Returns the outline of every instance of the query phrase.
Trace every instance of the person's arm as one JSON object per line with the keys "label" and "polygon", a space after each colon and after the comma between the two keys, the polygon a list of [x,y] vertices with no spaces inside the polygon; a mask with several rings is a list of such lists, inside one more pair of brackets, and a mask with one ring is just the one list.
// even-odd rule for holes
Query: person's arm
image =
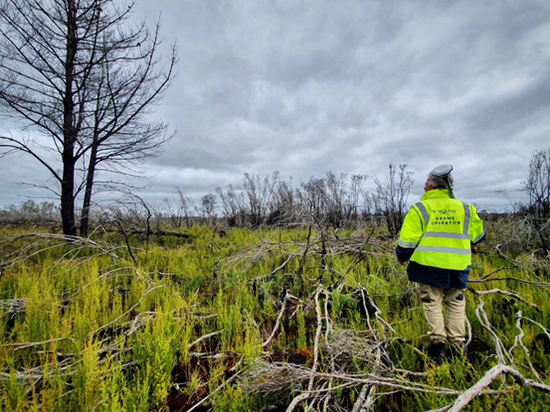
{"label": "person's arm", "polygon": [[470,204],[471,212],[471,218],[469,232],[471,240],[471,250],[473,254],[477,253],[477,245],[484,241],[486,237],[486,233],[483,227],[483,223],[481,219],[477,213],[476,207]]}
{"label": "person's arm", "polygon": [[395,252],[396,252],[397,259],[400,264],[405,264],[412,256],[415,250],[414,248],[405,248],[398,245]]}
{"label": "person's arm", "polygon": [[405,217],[400,233],[398,244],[396,251],[397,258],[400,264],[406,263],[412,256],[423,234],[423,226],[421,214],[415,206],[413,206]]}

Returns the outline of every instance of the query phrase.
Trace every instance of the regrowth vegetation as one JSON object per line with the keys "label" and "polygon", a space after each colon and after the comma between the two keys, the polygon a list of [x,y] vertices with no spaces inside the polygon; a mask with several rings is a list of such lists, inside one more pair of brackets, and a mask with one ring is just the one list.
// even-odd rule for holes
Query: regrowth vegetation
{"label": "regrowth vegetation", "polygon": [[69,238],[49,233],[28,233],[4,230],[1,246],[2,264],[0,299],[2,310],[0,360],[1,410],[208,411],[308,410],[458,410],[467,404],[473,410],[544,410],[550,392],[549,263],[519,249],[525,232],[518,231],[515,221],[487,219],[488,241],[474,261],[468,294],[469,356],[450,356],[440,365],[433,362],[421,351],[426,326],[416,286],[408,282],[404,269],[391,257],[395,243],[380,226],[337,231],[314,222],[304,228],[224,229],[193,225],[178,232],[183,236],[150,236],[142,232],[97,232],[93,239]]}

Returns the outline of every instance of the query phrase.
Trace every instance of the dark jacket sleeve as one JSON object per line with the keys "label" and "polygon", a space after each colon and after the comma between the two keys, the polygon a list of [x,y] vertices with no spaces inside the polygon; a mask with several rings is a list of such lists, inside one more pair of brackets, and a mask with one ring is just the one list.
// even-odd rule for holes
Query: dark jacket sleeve
{"label": "dark jacket sleeve", "polygon": [[396,251],[397,258],[399,262],[406,262],[411,258],[413,254],[415,249],[413,248],[405,248],[401,246],[397,246]]}

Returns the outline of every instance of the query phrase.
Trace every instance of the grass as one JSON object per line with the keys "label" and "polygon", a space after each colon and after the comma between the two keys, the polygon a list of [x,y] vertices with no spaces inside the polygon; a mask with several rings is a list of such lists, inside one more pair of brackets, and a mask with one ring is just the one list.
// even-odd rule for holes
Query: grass
{"label": "grass", "polygon": [[[424,373],[415,380],[428,388],[442,387],[464,391],[480,379],[497,361],[492,337],[475,314],[481,300],[502,344],[509,350],[519,332],[516,326],[518,312],[548,329],[550,308],[549,290],[516,280],[548,282],[548,264],[522,254],[513,257],[515,264],[498,257],[488,246],[473,262],[471,280],[479,279],[503,267],[489,278],[516,278],[469,285],[476,291],[499,289],[517,294],[521,300],[498,294],[479,295],[467,292],[467,313],[474,337],[489,347],[466,360],[455,358],[441,366],[431,363],[416,352],[427,329],[416,286],[408,282],[404,268],[396,264],[391,253],[394,243],[382,240],[362,245],[368,234],[352,231],[339,234],[347,243],[327,237],[323,243],[315,231],[311,237],[307,229],[228,230],[222,239],[209,227],[191,227],[188,239],[170,238],[144,246],[142,238],[131,238],[136,265],[120,240],[112,234],[94,240],[103,245],[122,245],[114,250],[118,258],[96,249],[45,239],[39,244],[30,244],[36,238],[12,239],[18,233],[2,230],[6,240],[0,247],[5,262],[12,261],[13,253],[27,246],[26,257],[5,268],[0,281],[2,308],[0,359],[0,411],[73,411],[92,410],[121,411],[184,410],[208,396],[208,403],[217,411],[255,411],[271,403],[283,409],[295,395],[290,393],[278,394],[279,402],[269,393],[254,392],[262,378],[251,381],[255,364],[282,356],[282,360],[297,359],[305,367],[312,367],[317,320],[312,296],[321,284],[328,297],[319,304],[333,328],[360,337],[369,333],[361,298],[356,292],[361,285],[395,331],[394,336],[370,313],[370,323],[380,337],[386,337],[394,367]],[[496,396],[480,396],[469,405],[470,410],[543,410],[549,397],[541,391],[514,386],[509,379],[495,381],[490,388],[497,390],[506,382],[509,392]],[[542,340],[536,340],[544,330],[525,318],[521,324],[528,355],[520,345],[513,350],[515,367],[528,379],[538,379],[529,365],[530,360],[543,383],[550,381],[550,363]],[[439,408],[453,402],[456,396],[393,390],[380,386],[378,404],[412,411]],[[334,392],[334,403],[351,406],[361,390],[359,386]],[[281,319],[281,329],[269,347],[262,346],[274,328],[286,293],[294,295]],[[348,370],[356,373],[377,370],[359,355],[346,362]],[[13,298],[24,300],[24,309],[14,314],[8,311]],[[319,368],[321,373],[333,360],[322,347]],[[298,381],[288,381],[288,387],[301,387]]]}

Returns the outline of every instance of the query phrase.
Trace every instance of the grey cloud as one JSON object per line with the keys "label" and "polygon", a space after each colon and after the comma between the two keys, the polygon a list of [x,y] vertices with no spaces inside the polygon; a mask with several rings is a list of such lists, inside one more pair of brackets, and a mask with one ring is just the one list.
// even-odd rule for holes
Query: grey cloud
{"label": "grey cloud", "polygon": [[0,175],[3,177],[0,180],[0,207],[12,204],[17,205],[31,198],[41,201],[58,201],[52,192],[43,188],[43,186],[48,186],[55,190],[56,187],[49,174],[44,167],[32,160],[29,156],[14,154],[0,159]]}
{"label": "grey cloud", "polygon": [[[322,2],[190,1],[138,1],[138,16],[152,20],[162,11],[161,33],[165,49],[177,37],[179,59],[178,76],[155,114],[178,131],[161,156],[144,166],[150,178],[147,194],[156,200],[168,196],[178,186],[187,192],[201,194],[229,184],[240,184],[243,172],[267,174],[277,170],[298,180],[321,175],[328,171],[385,176],[388,163],[407,163],[415,175],[414,196],[420,196],[426,172],[439,163],[454,163],[460,191],[469,201],[477,201],[486,208],[507,207],[507,201],[494,192],[504,186],[519,197],[519,188],[533,150],[548,147],[550,79],[547,68],[550,62],[550,3],[533,0],[518,2],[482,2],[471,0],[452,2],[399,1],[395,2],[361,1]],[[0,162],[0,173],[12,176]]]}

